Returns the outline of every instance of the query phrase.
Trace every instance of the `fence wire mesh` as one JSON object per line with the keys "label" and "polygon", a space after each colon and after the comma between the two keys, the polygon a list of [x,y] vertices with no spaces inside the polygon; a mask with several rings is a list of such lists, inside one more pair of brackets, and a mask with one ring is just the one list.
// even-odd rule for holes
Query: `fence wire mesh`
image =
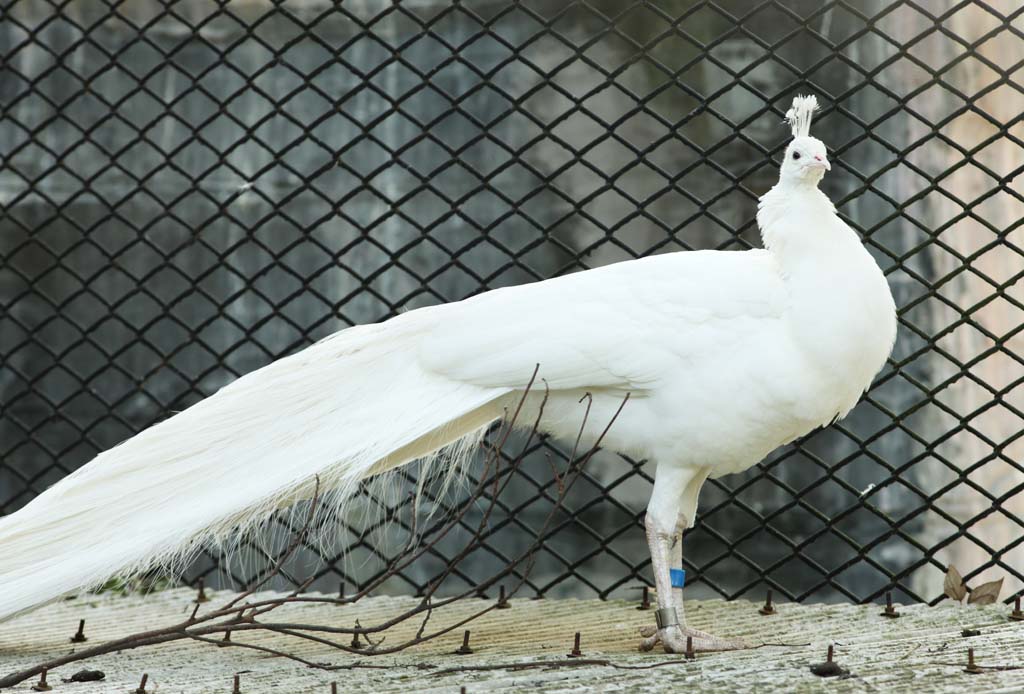
{"label": "fence wire mesh", "polygon": [[[814,92],[825,105],[814,125],[834,163],[823,187],[886,270],[899,306],[900,335],[893,358],[851,417],[785,448],[753,470],[710,482],[702,495],[698,525],[683,541],[690,590],[732,597],[758,594],[766,585],[790,599],[873,601],[889,589],[911,600],[938,600],[946,565],[957,564],[970,582],[1006,575],[1014,593],[1024,585],[1022,516],[1024,391],[1021,196],[1023,9],[1010,2],[605,0],[417,2],[13,0],[0,18],[0,361],[0,511],[10,513],[97,453],[211,393],[237,377],[348,325],[388,318],[401,310],[653,253],[695,248],[742,249],[757,246],[756,199],[774,183],[787,135],[781,118],[794,93]],[[651,579],[641,524],[652,472],[645,462],[602,453],[594,460],[549,538],[527,585],[536,595],[618,595]],[[546,440],[536,443],[489,530],[487,548],[461,561],[458,576],[469,584],[536,532],[568,451]],[[322,586],[365,583],[394,550],[354,515],[289,571],[297,583],[314,564]],[[267,554],[256,544],[234,564],[215,554],[201,558],[186,574],[247,583]],[[403,491],[366,490],[363,507],[401,529],[409,516]],[[420,591],[456,551],[440,545],[429,561],[388,585],[397,592]]]}

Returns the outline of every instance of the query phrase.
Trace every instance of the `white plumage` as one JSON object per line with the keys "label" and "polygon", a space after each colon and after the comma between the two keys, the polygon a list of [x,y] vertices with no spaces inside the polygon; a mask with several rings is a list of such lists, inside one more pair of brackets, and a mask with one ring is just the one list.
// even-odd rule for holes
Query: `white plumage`
{"label": "white plumage", "polygon": [[810,126],[814,114],[818,108],[817,98],[813,96],[797,96],[794,100],[792,105],[786,114],[786,121],[790,124],[792,134],[794,138],[810,137]]}
{"label": "white plumage", "polygon": [[886,359],[895,338],[895,308],[882,272],[816,185],[829,167],[823,144],[807,135],[817,100],[799,96],[787,116],[796,136],[786,151],[779,183],[763,197],[757,214],[766,250],[681,252],[626,262],[529,285],[491,291],[465,301],[412,311],[380,324],[353,327],[242,378],[211,397],[106,452],[0,523],[0,617],[11,615],[73,591],[181,557],[311,493],[315,475],[342,505],[361,479],[479,434],[519,399],[536,366],[550,393],[541,424],[543,430],[571,440],[581,424],[580,396],[592,394],[589,437],[593,441],[629,392],[631,398],[604,441],[605,447],[656,461],[658,472],[646,522],[658,592],[660,630],[643,644],[679,651],[690,634],[699,650],[739,645],[672,623],[682,603],[668,581],[669,554],[683,529],[693,524],[699,490],[706,478],[749,468],[773,449],[850,411]]}

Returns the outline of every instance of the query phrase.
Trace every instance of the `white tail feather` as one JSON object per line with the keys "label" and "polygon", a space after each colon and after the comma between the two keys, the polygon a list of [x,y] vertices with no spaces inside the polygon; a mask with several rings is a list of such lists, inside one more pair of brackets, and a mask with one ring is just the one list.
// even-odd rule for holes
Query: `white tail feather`
{"label": "white tail feather", "polygon": [[410,313],[382,324],[361,326],[338,333],[299,353],[244,376],[207,399],[107,451],[0,522],[0,620],[59,597],[101,584],[112,576],[125,576],[186,558],[205,544],[217,544],[266,519],[271,512],[311,496],[315,477],[336,503],[343,505],[364,478],[422,457],[479,432],[501,416],[504,390],[460,384],[425,371],[417,364],[416,347],[433,314],[429,310]]}
{"label": "white tail feather", "polygon": [[809,96],[798,96],[794,98],[792,105],[786,114],[785,118],[791,127],[793,137],[808,137],[812,120],[814,113],[819,109],[817,98],[812,95]]}

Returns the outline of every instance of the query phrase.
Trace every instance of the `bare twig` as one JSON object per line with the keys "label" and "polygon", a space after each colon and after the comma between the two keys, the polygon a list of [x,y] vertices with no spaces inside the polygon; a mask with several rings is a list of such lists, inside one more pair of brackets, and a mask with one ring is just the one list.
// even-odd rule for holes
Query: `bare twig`
{"label": "bare twig", "polygon": [[680,659],[635,665],[618,664],[606,659],[583,659],[578,658],[567,660],[552,660],[532,661],[502,664],[472,665],[449,668],[430,673],[430,677],[438,677],[469,672],[476,672],[500,670],[518,671],[532,669],[557,669],[600,666],[623,670],[643,670],[675,665],[688,665],[689,661]]}

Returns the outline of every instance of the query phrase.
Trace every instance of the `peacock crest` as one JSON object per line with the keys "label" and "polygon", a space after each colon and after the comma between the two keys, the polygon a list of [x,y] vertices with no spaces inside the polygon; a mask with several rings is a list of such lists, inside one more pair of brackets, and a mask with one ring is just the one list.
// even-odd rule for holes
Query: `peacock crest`
{"label": "peacock crest", "polygon": [[813,115],[819,108],[817,98],[812,95],[808,96],[796,96],[790,109],[786,112],[785,119],[789,124],[794,138],[809,136],[809,131]]}

